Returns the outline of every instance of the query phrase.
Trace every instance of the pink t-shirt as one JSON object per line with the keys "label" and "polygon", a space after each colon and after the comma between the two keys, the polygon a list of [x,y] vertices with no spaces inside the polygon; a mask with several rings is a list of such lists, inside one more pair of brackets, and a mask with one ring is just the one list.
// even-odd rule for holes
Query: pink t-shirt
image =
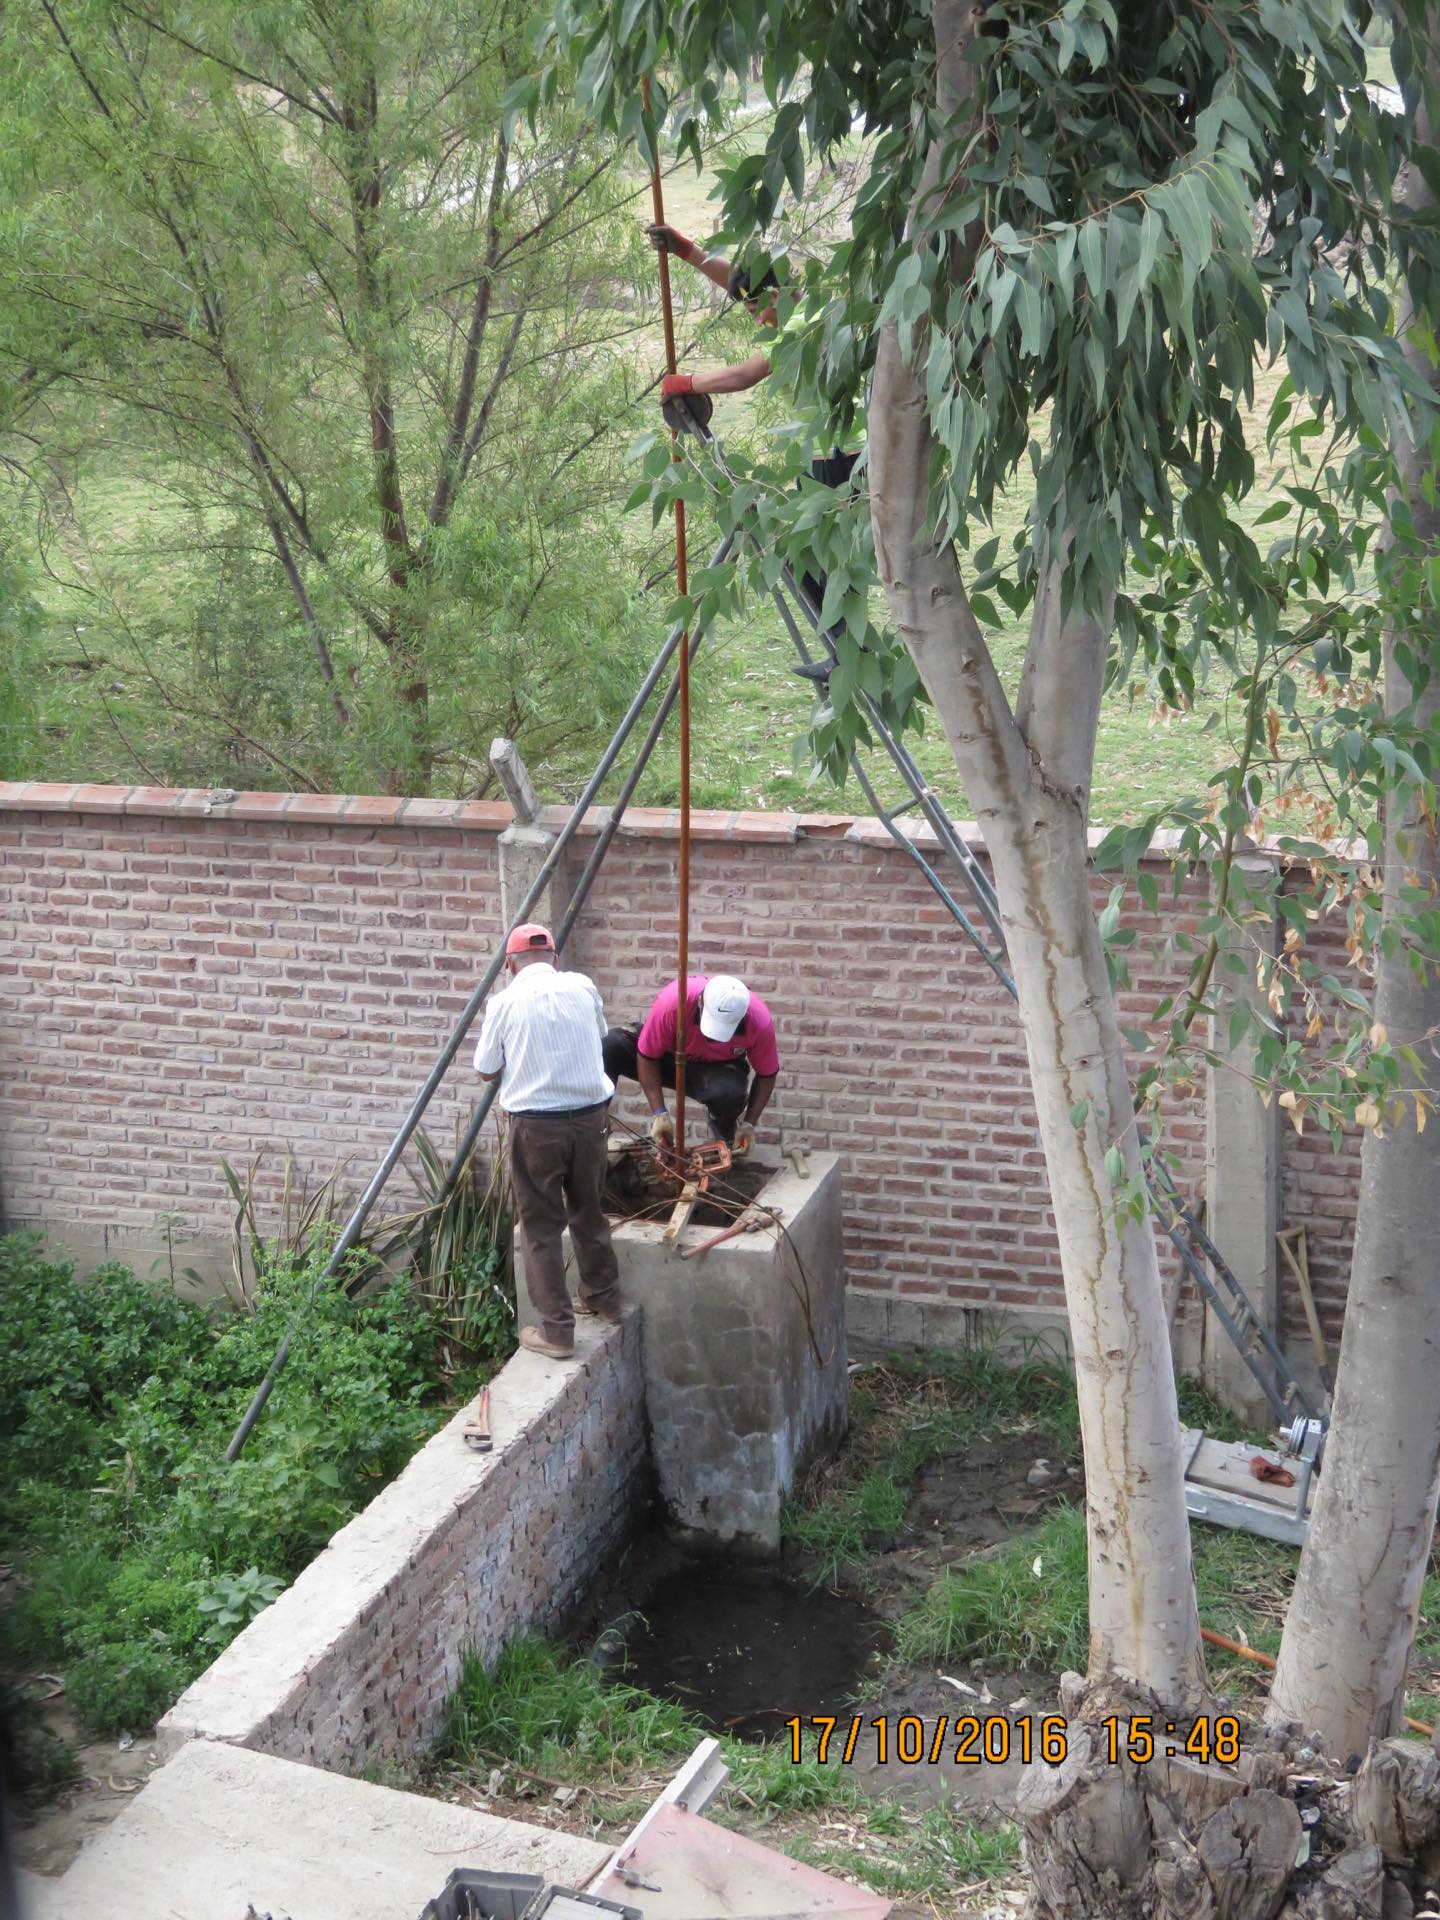
{"label": "pink t-shirt", "polygon": [[[688,1059],[719,1062],[746,1057],[755,1075],[768,1078],[778,1073],[779,1059],[773,1019],[764,1001],[752,991],[746,1016],[729,1041],[719,1042],[704,1037],[699,1028],[699,1003],[709,976],[688,976],[686,1047]],[[675,1050],[679,984],[673,979],[660,991],[638,1036],[638,1053],[656,1060]]]}

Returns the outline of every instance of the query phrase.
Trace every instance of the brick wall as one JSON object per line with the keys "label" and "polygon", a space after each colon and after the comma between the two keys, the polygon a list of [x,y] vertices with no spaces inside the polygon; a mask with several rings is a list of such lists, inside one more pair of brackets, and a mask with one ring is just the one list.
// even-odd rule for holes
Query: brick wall
{"label": "brick wall", "polygon": [[[499,930],[497,834],[511,819],[505,806],[324,796],[244,795],[219,804],[203,793],[23,785],[0,787],[0,1010],[4,1022],[0,1186],[10,1223],[46,1223],[85,1253],[111,1248],[139,1261],[224,1262],[230,1207],[217,1156],[241,1165],[270,1149],[269,1205],[285,1146],[318,1178],[347,1157],[357,1186],[387,1142],[484,965]],[[766,1127],[843,1155],[852,1327],[899,1342],[958,1337],[975,1309],[1058,1314],[1062,1304],[1055,1242],[1019,1024],[1010,998],[878,823],[826,816],[697,814],[690,954],[695,971],[737,970],[771,1002],[779,1023],[784,1069]],[[571,961],[595,975],[613,1020],[638,1020],[673,962],[677,822],[672,814],[639,812],[616,839],[578,928]],[[1310,1224],[1310,1256],[1331,1318],[1340,1310],[1358,1158],[1286,1136],[1285,1220]],[[1137,1026],[1160,994],[1182,984],[1185,961],[1166,946],[1205,911],[1198,887],[1138,924],[1123,1012]],[[1203,1101],[1171,1116],[1187,1195],[1204,1195]],[[477,1087],[464,1049],[425,1123],[446,1145]]]}
{"label": "brick wall", "polygon": [[337,1771],[353,1773],[375,1759],[412,1759],[434,1744],[468,1647],[491,1665],[508,1639],[523,1630],[551,1631],[566,1620],[601,1569],[612,1561],[643,1512],[650,1488],[638,1320],[580,1330],[577,1362],[558,1365],[521,1352],[491,1386],[492,1453],[468,1450],[460,1433],[469,1411],[457,1415],[371,1504],[342,1529],[273,1606],[257,1617],[163,1718],[159,1731],[164,1757],[191,1738],[219,1740]]}

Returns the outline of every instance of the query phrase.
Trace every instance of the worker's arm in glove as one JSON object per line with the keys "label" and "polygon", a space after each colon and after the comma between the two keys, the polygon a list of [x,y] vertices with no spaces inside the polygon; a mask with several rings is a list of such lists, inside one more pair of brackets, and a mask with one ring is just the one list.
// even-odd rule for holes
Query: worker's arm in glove
{"label": "worker's arm in glove", "polygon": [[674,1123],[666,1110],[658,1060],[637,1053],[637,1077],[650,1109],[651,1117],[649,1130],[651,1139],[657,1143],[672,1143],[674,1139]]}
{"label": "worker's arm in glove", "polygon": [[760,384],[771,373],[771,363],[764,353],[756,353],[740,363],[690,374],[666,375],[661,384],[661,400],[692,394],[726,394],[746,391]]}
{"label": "worker's arm in glove", "polygon": [[776,1081],[777,1075],[757,1076],[753,1081],[745,1113],[737,1126],[735,1138],[735,1151],[740,1154],[747,1153],[753,1145],[756,1126],[771,1098]]}
{"label": "worker's arm in glove", "polygon": [[668,253],[690,265],[719,287],[728,291],[731,264],[723,256],[707,254],[678,229],[667,224],[652,223],[646,227],[647,237],[658,252]]}

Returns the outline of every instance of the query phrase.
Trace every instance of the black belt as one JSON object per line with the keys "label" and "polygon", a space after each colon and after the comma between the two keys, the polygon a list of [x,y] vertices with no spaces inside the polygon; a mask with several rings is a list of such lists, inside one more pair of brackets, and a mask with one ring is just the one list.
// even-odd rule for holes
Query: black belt
{"label": "black belt", "polygon": [[579,1117],[593,1113],[609,1106],[610,1102],[608,1098],[583,1106],[570,1109],[537,1109],[512,1111],[510,1117],[560,1118]]}

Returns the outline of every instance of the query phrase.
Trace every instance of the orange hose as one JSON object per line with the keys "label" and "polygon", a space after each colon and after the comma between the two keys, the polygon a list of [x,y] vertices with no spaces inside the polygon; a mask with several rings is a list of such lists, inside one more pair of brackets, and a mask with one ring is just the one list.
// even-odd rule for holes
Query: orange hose
{"label": "orange hose", "polygon": [[[1209,1629],[1201,1627],[1200,1632],[1203,1641],[1272,1670],[1276,1667],[1275,1657],[1252,1648]],[[1406,1715],[1404,1723],[1408,1729],[1428,1737],[1433,1737],[1436,1729]]]}
{"label": "orange hose", "polygon": [[[685,1093],[688,1006],[687,1001],[690,867],[690,714],[689,629],[681,635],[678,670],[679,698],[680,817],[678,891],[677,1019],[675,1047],[675,1154],[683,1170],[685,1150]],[[668,255],[662,247],[658,253],[667,372],[676,373],[677,362]],[[682,597],[688,593],[687,543],[684,501],[675,500],[677,590]],[[652,204],[656,225],[665,225],[657,126],[651,178]],[[647,115],[652,110],[649,75],[642,77],[642,101]],[[678,432],[672,429],[673,459],[680,461]]]}

